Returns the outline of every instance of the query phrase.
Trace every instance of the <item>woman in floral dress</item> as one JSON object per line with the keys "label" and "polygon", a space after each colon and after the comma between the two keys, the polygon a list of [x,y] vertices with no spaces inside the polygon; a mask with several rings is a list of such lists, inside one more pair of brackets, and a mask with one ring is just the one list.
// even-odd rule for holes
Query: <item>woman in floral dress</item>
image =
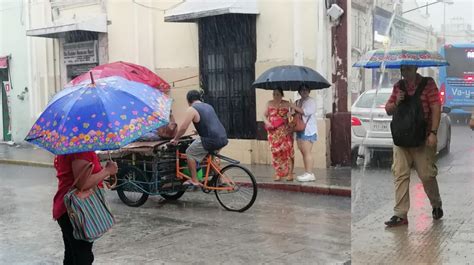
{"label": "woman in floral dress", "polygon": [[287,181],[292,181],[294,177],[293,171],[294,163],[293,134],[288,125],[288,120],[290,103],[283,99],[284,94],[281,88],[280,88],[273,91],[273,100],[270,100],[267,104],[264,113],[264,119],[265,127],[268,133],[268,140],[270,145],[272,156],[272,164],[275,170],[274,180],[278,181],[285,177]]}

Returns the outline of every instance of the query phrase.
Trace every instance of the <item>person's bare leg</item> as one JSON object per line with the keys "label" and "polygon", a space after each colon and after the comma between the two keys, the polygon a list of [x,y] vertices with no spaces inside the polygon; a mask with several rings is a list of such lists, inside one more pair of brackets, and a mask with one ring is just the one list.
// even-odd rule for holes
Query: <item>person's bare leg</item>
{"label": "person's bare leg", "polygon": [[314,163],[311,151],[312,149],[313,143],[306,141],[298,140],[297,143],[299,149],[303,157],[305,172],[310,173],[312,173],[313,167],[313,163]]}
{"label": "person's bare leg", "polygon": [[292,181],[294,178],[294,158],[290,158],[289,165],[289,173],[287,179],[288,181]]}
{"label": "person's bare leg", "polygon": [[188,163],[188,168],[190,172],[191,176],[191,181],[196,184],[200,184],[198,180],[197,179],[197,172],[196,167],[197,169],[197,164],[195,160],[194,159],[188,158],[187,165]]}
{"label": "person's bare leg", "polygon": [[304,152],[303,156],[304,158],[304,163],[306,172],[311,173],[313,172],[314,162],[314,160],[312,154],[312,148],[313,144],[312,143],[308,141],[304,141],[302,146],[303,146]]}

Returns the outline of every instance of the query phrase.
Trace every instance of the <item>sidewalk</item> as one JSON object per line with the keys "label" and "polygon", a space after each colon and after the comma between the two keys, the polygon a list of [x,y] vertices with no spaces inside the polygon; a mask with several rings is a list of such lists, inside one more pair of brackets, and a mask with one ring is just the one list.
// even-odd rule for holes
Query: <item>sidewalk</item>
{"label": "sidewalk", "polygon": [[352,240],[352,264],[473,264],[474,258],[474,194],[473,190],[474,184],[474,133],[465,126],[452,126],[451,149],[449,154],[438,156],[437,166],[438,170],[437,179],[444,212],[444,216],[439,220],[432,220],[432,208],[423,187],[422,183],[416,173],[412,171],[410,182],[410,208],[408,214],[408,225],[387,228],[384,224],[393,214],[395,192],[393,182],[393,177],[390,166],[375,168],[357,169],[353,170],[351,175],[354,188],[351,200],[352,212],[351,216],[352,224],[351,234]]}
{"label": "sidewalk", "polygon": [[[471,171],[464,169],[464,173],[454,169],[449,171],[444,168],[438,178],[441,196],[443,200],[444,216],[439,220],[433,220],[431,214],[432,208],[425,193],[421,182],[418,177],[412,176],[410,184],[410,190],[411,206],[408,215],[408,224],[398,227],[386,228],[384,222],[392,216],[393,210],[393,190],[385,196],[378,196],[375,198],[383,202],[380,208],[367,200],[359,200],[363,205],[359,206],[352,204],[353,210],[362,207],[372,209],[368,215],[359,220],[352,219],[352,264],[472,264],[474,257],[474,222],[474,211],[472,207],[474,200],[472,189],[474,182]],[[389,173],[378,176],[386,179],[385,186],[393,185],[391,177]],[[372,183],[361,184],[368,187],[363,192],[379,187]],[[359,192],[355,190],[354,197]]]}
{"label": "sidewalk", "polygon": [[[289,182],[284,180],[277,182],[273,181],[272,177],[273,173],[273,168],[269,165],[243,165],[251,170],[256,178],[259,188],[268,189],[272,189],[288,191],[314,193],[328,195],[351,197],[351,168],[337,168],[317,169],[314,171],[316,178],[316,182],[310,182],[302,183],[295,181]],[[4,143],[0,143],[0,163],[35,166],[46,167],[53,167],[53,155],[50,153],[34,146],[26,144],[18,145],[9,145]],[[303,173],[303,168],[295,168],[295,175]]]}

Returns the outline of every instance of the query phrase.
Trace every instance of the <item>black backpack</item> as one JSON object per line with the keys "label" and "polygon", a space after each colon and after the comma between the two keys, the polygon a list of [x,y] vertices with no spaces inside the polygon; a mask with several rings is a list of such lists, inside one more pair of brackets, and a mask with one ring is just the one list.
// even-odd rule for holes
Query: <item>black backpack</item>
{"label": "black backpack", "polygon": [[396,146],[405,147],[417,147],[423,145],[426,139],[427,125],[424,115],[423,107],[420,96],[427,83],[428,79],[429,78],[423,77],[416,90],[414,95],[410,96],[408,94],[403,80],[399,80],[400,90],[405,91],[405,96],[404,100],[400,102],[395,111],[390,125],[393,141]]}

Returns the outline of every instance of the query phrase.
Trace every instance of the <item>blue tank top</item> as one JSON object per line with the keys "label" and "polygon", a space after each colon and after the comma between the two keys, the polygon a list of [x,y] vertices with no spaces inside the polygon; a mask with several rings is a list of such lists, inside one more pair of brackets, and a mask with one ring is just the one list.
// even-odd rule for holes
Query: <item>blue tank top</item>
{"label": "blue tank top", "polygon": [[224,127],[220,121],[213,107],[206,103],[198,102],[191,105],[199,113],[200,117],[200,121],[197,123],[193,123],[201,139],[202,144],[204,148],[208,151],[212,151],[220,149],[228,144],[228,141],[226,131]]}

